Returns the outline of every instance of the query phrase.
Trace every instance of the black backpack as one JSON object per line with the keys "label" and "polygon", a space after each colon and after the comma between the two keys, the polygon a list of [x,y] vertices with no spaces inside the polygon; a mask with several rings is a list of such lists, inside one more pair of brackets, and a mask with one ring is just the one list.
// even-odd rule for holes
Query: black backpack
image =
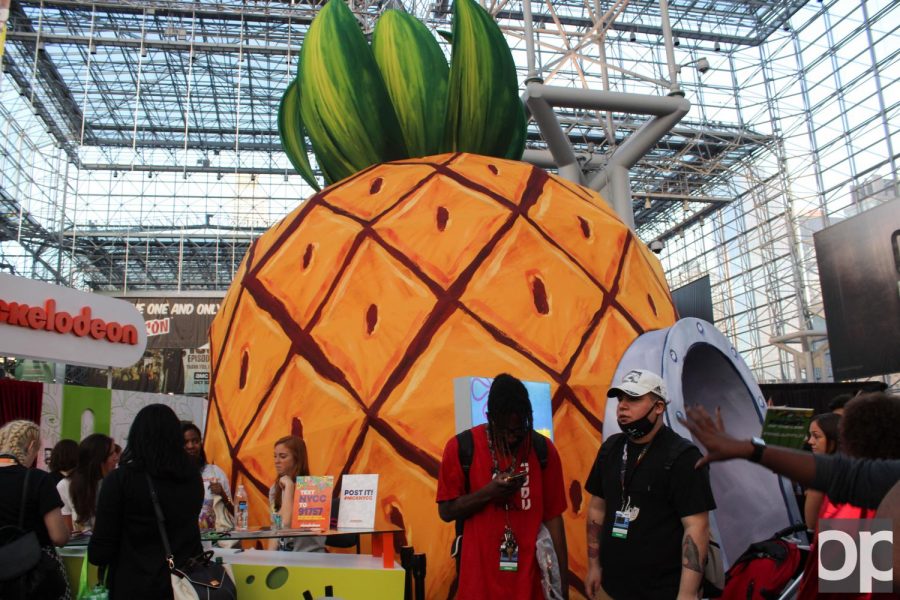
{"label": "black backpack", "polygon": [[58,560],[43,550],[34,531],[25,531],[24,526],[24,517],[29,481],[32,472],[29,468],[25,474],[19,512],[18,526],[7,526],[0,528],[0,598],[8,599],[21,598],[59,598],[68,590],[68,584],[62,572]]}
{"label": "black backpack", "polygon": [[[470,492],[469,474],[474,454],[474,442],[472,430],[468,429],[456,435],[458,447],[458,458],[463,471],[466,495]],[[547,438],[532,429],[531,434],[531,442],[538,458],[541,469],[545,469],[548,459]],[[465,519],[456,519],[455,524],[456,535],[451,546],[451,556],[456,560],[457,574],[459,572],[462,550],[462,536]]]}
{"label": "black backpack", "polygon": [[[717,598],[721,596],[725,583],[725,575],[724,571],[721,546],[718,541],[714,539],[710,530],[707,560],[704,569],[701,589],[704,598]],[[671,471],[677,459],[686,452],[697,447],[693,442],[681,436],[676,434],[676,439],[667,453],[663,462],[663,467],[671,483]],[[627,439],[623,432],[610,437],[608,441],[610,445],[609,453],[613,455],[621,454]]]}
{"label": "black backpack", "polygon": [[[722,595],[725,584],[725,575],[722,554],[721,545],[713,536],[711,527],[708,545],[707,559],[704,568],[701,590],[703,598],[717,598]],[[680,436],[669,452],[664,463],[664,470],[670,471],[676,461],[684,452],[696,448],[693,442]]]}

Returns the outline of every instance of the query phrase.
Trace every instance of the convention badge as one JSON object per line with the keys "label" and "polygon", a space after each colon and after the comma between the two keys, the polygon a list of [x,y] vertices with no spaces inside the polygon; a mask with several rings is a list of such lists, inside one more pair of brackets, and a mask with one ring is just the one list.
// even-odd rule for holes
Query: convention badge
{"label": "convention badge", "polygon": [[623,539],[627,539],[628,530],[630,523],[630,519],[627,511],[621,510],[616,512],[614,522],[612,529],[612,536],[618,538]]}
{"label": "convention badge", "polygon": [[514,572],[518,570],[518,546],[512,531],[508,526],[505,529],[502,541],[500,545],[500,554],[499,569],[502,571],[512,571]]}

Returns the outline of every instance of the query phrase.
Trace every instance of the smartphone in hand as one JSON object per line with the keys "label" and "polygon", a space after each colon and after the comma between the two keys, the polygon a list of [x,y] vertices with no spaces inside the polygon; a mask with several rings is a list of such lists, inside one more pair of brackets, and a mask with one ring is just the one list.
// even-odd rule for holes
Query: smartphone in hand
{"label": "smartphone in hand", "polygon": [[528,474],[526,471],[522,471],[510,475],[507,480],[509,483],[520,484],[524,482]]}

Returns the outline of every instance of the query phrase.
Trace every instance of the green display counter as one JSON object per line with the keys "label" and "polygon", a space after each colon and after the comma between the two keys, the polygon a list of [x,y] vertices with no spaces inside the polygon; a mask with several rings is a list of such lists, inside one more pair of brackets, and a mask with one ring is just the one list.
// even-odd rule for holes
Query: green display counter
{"label": "green display counter", "polygon": [[[326,586],[331,586],[335,597],[345,600],[398,600],[404,597],[404,570],[397,564],[385,568],[383,558],[368,555],[270,551],[215,549],[216,555],[222,557],[224,562],[231,565],[235,578],[239,599],[244,600],[278,600],[286,598],[301,598],[306,590],[315,598],[323,597]],[[60,549],[74,589],[77,590],[85,549],[75,547]],[[96,568],[90,566],[89,585],[96,583]]]}

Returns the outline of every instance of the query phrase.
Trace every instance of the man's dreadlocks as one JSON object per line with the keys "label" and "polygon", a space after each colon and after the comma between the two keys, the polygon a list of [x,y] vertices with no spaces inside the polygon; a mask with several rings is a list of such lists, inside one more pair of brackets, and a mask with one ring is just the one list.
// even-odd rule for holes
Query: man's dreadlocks
{"label": "man's dreadlocks", "polygon": [[511,418],[517,415],[521,420],[521,424],[526,433],[519,455],[521,458],[513,463],[512,467],[516,468],[521,461],[527,459],[531,448],[531,432],[533,428],[533,419],[532,408],[526,388],[522,382],[509,374],[503,373],[495,377],[489,392],[487,406],[488,423],[493,444],[498,456],[514,457],[512,449],[507,446],[506,436],[499,433],[505,431]]}

